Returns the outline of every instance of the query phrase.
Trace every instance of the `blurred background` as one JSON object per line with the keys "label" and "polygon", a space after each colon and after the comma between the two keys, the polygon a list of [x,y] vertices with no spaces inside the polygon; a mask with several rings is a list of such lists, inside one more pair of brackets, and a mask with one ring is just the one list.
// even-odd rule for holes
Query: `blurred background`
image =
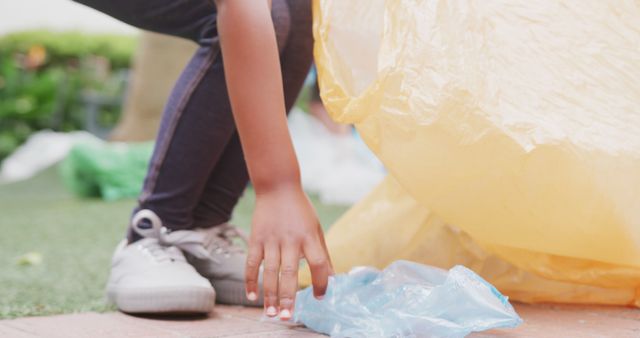
{"label": "blurred background", "polygon": [[[163,107],[175,80],[195,49],[192,42],[141,31],[95,11],[67,0],[0,1],[0,267],[0,318],[82,311],[103,311],[112,309],[104,303],[103,290],[113,248],[122,237],[144,177]],[[315,73],[311,70],[308,80],[290,117],[290,126],[301,165],[304,185],[311,195],[326,230],[349,206],[370,191],[384,176],[384,168],[367,149],[351,126],[333,124],[318,97]],[[235,212],[233,222],[248,230],[253,204],[253,191],[249,188]]]}

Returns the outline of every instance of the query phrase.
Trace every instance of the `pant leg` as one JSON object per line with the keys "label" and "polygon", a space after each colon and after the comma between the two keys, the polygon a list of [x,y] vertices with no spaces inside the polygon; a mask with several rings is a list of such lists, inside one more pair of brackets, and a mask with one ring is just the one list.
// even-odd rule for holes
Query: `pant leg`
{"label": "pant leg", "polygon": [[[194,225],[198,227],[208,227],[226,222],[231,218],[233,209],[245,189],[249,178],[238,135],[234,133],[226,147],[224,153],[212,172],[207,182],[194,213]],[[290,30],[280,57],[285,97],[285,103],[287,112],[293,107],[306,78],[311,64],[313,44],[312,29],[311,1],[307,0],[288,0],[285,5],[289,8],[290,24]]]}

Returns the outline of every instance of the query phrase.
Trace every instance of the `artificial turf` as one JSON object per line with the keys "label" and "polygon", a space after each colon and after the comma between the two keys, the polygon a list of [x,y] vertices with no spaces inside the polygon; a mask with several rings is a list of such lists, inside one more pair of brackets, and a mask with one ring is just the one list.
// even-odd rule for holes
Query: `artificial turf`
{"label": "artificial turf", "polygon": [[[11,184],[0,185],[0,318],[5,318],[89,311],[108,311],[114,309],[105,303],[104,290],[112,251],[123,235],[134,200],[107,202],[97,199],[80,199],[75,197],[63,187],[56,168],[51,168],[29,180]],[[245,229],[249,227],[254,198],[252,190],[248,189],[235,211],[232,222]],[[335,221],[346,209],[342,206],[324,205],[312,196],[312,200],[317,209],[322,224],[326,227]],[[42,256],[42,260],[20,258],[29,253]]]}

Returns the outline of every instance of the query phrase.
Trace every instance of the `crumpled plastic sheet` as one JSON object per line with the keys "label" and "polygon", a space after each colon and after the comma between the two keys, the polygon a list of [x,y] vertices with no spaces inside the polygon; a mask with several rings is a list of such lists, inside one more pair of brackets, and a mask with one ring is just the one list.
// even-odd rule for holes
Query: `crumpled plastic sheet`
{"label": "crumpled plastic sheet", "polygon": [[[539,289],[519,289],[519,300],[536,301],[608,302],[597,290],[605,289],[616,295],[608,303],[640,305],[640,173],[640,1],[629,1],[427,0],[409,1],[379,0],[318,0],[314,2],[315,59],[318,70],[321,95],[330,115],[338,121],[354,124],[371,150],[379,157],[393,178],[417,205],[406,214],[394,213],[393,223],[382,227],[404,241],[410,234],[401,218],[420,226],[421,212],[454,226],[480,246],[483,253],[505,261],[518,271],[557,284],[543,298],[535,298]],[[380,207],[391,200],[371,200],[350,217],[354,227],[369,228]],[[382,266],[377,250],[369,256],[357,256],[369,265]],[[388,246],[395,240],[383,231],[385,242],[365,242],[370,247]],[[342,250],[333,260],[349,259]],[[416,251],[410,257],[430,259]],[[485,260],[471,256],[471,263]],[[419,236],[427,236],[429,232],[420,230]]]}
{"label": "crumpled plastic sheet", "polygon": [[407,261],[396,261],[382,271],[367,267],[354,268],[347,274],[333,276],[323,300],[315,300],[311,287],[298,292],[295,306],[294,321],[301,323],[314,330],[336,337],[463,337],[470,333],[495,328],[516,327],[522,322],[506,297],[472,271],[462,266],[456,266],[448,271]]}
{"label": "crumpled plastic sheet", "polygon": [[17,149],[8,157],[0,163],[0,184],[14,182],[28,179],[64,159],[67,155],[75,143],[82,142],[92,142],[96,140],[96,137],[84,131],[78,131],[66,133],[47,130],[42,130],[31,135],[26,142]]}

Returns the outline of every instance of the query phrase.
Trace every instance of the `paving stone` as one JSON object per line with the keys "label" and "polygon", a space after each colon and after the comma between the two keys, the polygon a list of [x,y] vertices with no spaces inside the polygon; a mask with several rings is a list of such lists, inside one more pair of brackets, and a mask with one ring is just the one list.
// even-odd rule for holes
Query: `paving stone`
{"label": "paving stone", "polygon": [[110,337],[138,337],[142,338],[163,337],[171,338],[180,336],[167,331],[146,326],[138,325],[135,321],[123,320],[124,315],[114,314],[81,313],[83,314],[74,314],[44,317],[36,317],[24,318],[6,321],[0,321],[0,327],[9,327],[37,337],[63,338]]}
{"label": "paving stone", "polygon": [[553,337],[557,338],[572,337],[588,338],[592,337],[596,338],[640,338],[640,309],[600,306],[552,305],[541,304],[537,305],[515,304],[516,310],[524,320],[523,324],[515,330],[493,330],[469,336],[474,338],[497,337]]}
{"label": "paving stone", "polygon": [[229,308],[222,308],[218,307],[213,313],[206,317],[198,318],[185,318],[177,319],[130,316],[118,313],[111,315],[120,317],[122,321],[133,323],[137,325],[166,331],[179,336],[196,338],[213,337],[223,337],[240,335],[261,334],[265,334],[274,331],[282,330],[282,326],[261,322],[256,319],[251,319],[233,315],[233,311],[227,311]]}
{"label": "paving stone", "polygon": [[0,337],[22,338],[33,338],[38,336],[34,334],[29,332],[26,332],[19,328],[12,327],[7,324],[0,324]]}
{"label": "paving stone", "polygon": [[[194,338],[217,337],[323,337],[300,326],[277,322],[261,321],[262,315],[261,309],[217,305],[213,313],[208,316],[175,318],[130,316],[120,313],[108,313],[104,314],[92,313],[73,314],[45,317],[34,317],[0,321],[0,337],[21,338],[47,337],[60,338],[90,337],[95,338],[126,337],[145,337],[164,338],[187,337]],[[507,338],[550,337],[557,338],[574,337],[587,338],[591,337],[640,338],[640,310],[631,308],[591,306],[551,305],[537,305],[515,304],[516,309],[525,320],[524,325],[512,330],[495,330],[474,334],[469,337],[486,338],[490,337]]]}

